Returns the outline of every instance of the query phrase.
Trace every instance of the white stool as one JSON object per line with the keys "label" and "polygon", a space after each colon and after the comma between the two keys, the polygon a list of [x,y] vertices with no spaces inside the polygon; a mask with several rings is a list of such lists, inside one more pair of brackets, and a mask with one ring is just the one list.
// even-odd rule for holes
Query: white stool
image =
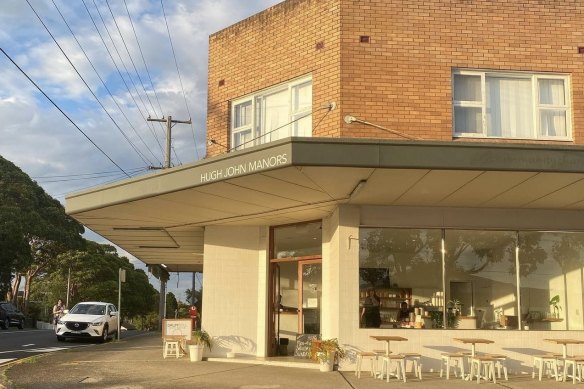
{"label": "white stool", "polygon": [[374,352],[361,351],[357,353],[357,359],[355,375],[360,379],[363,359],[369,359],[370,361],[371,372],[371,376],[375,376],[377,372],[377,362],[378,354]]}
{"label": "white stool", "polygon": [[457,372],[456,367],[460,372],[461,378],[464,379],[465,372],[464,363],[464,359],[465,355],[461,353],[441,353],[441,363],[440,376],[442,379],[444,368],[446,369],[446,379],[448,380],[450,377],[450,368],[453,367],[454,369],[453,371],[456,378],[457,376]]}
{"label": "white stool", "polygon": [[[573,384],[575,384],[577,380],[582,382],[582,370],[584,366],[584,356],[571,356],[573,357],[568,357],[564,359],[563,381],[566,382],[566,378],[568,377],[572,378]],[[572,368],[572,374],[567,374],[570,367]]]}
{"label": "white stool", "polygon": [[559,354],[545,354],[541,355],[537,355],[533,356],[532,378],[536,378],[535,377],[536,368],[538,371],[539,382],[542,380],[542,376],[545,370],[548,378],[552,376],[551,372],[553,371],[553,376],[556,380],[560,379],[558,372],[558,359],[562,356]]}
{"label": "white stool", "polygon": [[405,369],[405,356],[398,354],[397,355],[383,356],[382,360],[382,364],[380,374],[380,379],[383,379],[383,376],[386,375],[386,381],[389,382],[390,368],[393,362],[395,362],[396,370],[396,374],[395,374],[398,379],[402,378],[404,383],[406,382]]}
{"label": "white stool", "polygon": [[471,382],[476,372],[477,383],[480,383],[480,379],[483,378],[488,381],[492,378],[494,383],[496,383],[495,366],[495,359],[489,356],[477,356],[471,357],[470,364],[470,375],[469,379]]}
{"label": "white stool", "polygon": [[[400,354],[404,356],[406,368],[407,366],[407,361],[412,361],[412,367],[415,377],[419,379],[420,380],[422,380],[422,375],[421,354],[417,353],[402,353]],[[404,371],[404,376],[405,374],[405,369]]]}
{"label": "white stool", "polygon": [[497,370],[497,378],[501,380],[501,370],[503,370],[504,375],[506,382],[508,379],[508,370],[506,364],[507,358],[505,355],[499,354],[489,354],[488,356],[494,359],[495,359],[495,367]]}
{"label": "white stool", "polygon": [[163,358],[165,358],[168,356],[173,356],[173,355],[177,358],[179,358],[179,341],[177,340],[164,340],[163,351]]}

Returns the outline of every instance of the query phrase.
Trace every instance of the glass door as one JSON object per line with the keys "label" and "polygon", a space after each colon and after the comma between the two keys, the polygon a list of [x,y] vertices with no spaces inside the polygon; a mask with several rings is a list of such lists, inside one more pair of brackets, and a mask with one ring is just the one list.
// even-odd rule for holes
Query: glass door
{"label": "glass door", "polygon": [[299,330],[305,334],[320,334],[320,313],[322,289],[322,264],[320,260],[314,260],[312,261],[303,261],[299,262],[299,272],[302,286],[300,299]]}

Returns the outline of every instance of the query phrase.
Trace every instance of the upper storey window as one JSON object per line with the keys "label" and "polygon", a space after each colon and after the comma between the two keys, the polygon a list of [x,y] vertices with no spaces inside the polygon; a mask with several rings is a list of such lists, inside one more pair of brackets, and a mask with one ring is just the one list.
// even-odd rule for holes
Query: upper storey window
{"label": "upper storey window", "polygon": [[454,136],[522,139],[571,140],[571,118],[569,77],[565,75],[459,70],[453,72],[453,102]]}
{"label": "upper storey window", "polygon": [[292,136],[307,137],[312,136],[312,77],[303,77],[241,98],[232,102],[231,117],[231,142],[233,149],[238,150]]}

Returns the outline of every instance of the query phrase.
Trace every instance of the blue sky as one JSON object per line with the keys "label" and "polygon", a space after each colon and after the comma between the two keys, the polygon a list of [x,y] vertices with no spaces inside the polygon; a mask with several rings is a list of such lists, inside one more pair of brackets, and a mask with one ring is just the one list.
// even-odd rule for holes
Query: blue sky
{"label": "blue sky", "polygon": [[[173,147],[172,164],[177,165],[192,162],[204,157],[206,140],[207,56],[209,35],[275,4],[281,0],[161,0],[20,0],[3,0],[0,15],[0,46],[23,70],[110,158],[131,175],[146,173],[148,165],[158,165],[165,160],[159,143],[164,147],[164,131],[159,123],[147,123],[144,116],[160,117],[170,115],[179,120],[192,119],[193,125],[176,125],[173,129]],[[0,155],[16,164],[40,184],[50,194],[63,203],[66,194],[114,180],[124,179],[125,175],[101,153],[35,88],[7,57],[0,53],[0,139]],[[191,274],[173,275],[167,288],[184,301],[184,290],[192,285]],[[88,85],[89,90],[52,38],[51,33]],[[166,20],[168,24],[176,56],[176,63],[171,48]],[[89,232],[87,237],[100,242],[104,239]],[[97,96],[105,111],[93,95]],[[162,5],[166,14],[165,22]]]}

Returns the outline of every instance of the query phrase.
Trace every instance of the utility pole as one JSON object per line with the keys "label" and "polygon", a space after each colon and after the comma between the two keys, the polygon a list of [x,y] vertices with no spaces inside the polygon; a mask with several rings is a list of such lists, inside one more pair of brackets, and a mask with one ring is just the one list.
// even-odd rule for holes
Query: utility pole
{"label": "utility pole", "polygon": [[155,119],[148,117],[147,121],[161,122],[165,122],[167,127],[166,134],[166,147],[165,164],[164,168],[170,168],[171,162],[171,131],[173,123],[175,124],[179,123],[184,124],[192,124],[191,119],[185,121],[173,120],[170,114],[165,120],[164,116],[162,119]]}

